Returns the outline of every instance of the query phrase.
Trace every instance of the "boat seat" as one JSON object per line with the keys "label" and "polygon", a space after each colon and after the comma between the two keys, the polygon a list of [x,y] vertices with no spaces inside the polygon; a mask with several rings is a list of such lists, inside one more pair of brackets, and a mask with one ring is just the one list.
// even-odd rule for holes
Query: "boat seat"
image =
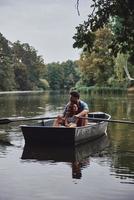
{"label": "boat seat", "polygon": [[54,120],[42,120],[42,126],[53,126]]}
{"label": "boat seat", "polygon": [[88,122],[87,126],[88,125],[96,125],[98,123],[94,122]]}

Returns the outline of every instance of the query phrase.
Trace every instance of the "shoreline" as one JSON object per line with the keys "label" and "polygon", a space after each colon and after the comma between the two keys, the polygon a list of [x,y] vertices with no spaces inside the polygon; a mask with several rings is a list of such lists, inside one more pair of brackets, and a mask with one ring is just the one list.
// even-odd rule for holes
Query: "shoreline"
{"label": "shoreline", "polygon": [[45,92],[43,90],[39,90],[35,91],[37,90],[31,91],[32,90],[28,91],[0,91],[0,94],[13,94],[26,93],[40,93]]}

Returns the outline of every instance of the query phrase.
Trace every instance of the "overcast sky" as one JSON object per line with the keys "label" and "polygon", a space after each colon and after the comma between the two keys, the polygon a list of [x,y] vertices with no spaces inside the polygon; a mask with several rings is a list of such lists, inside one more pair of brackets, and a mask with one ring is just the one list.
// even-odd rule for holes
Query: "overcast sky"
{"label": "overcast sky", "polygon": [[72,47],[74,41],[72,38],[75,32],[75,27],[87,19],[87,16],[90,10],[90,4],[91,0],[80,0],[79,6],[80,16],[78,16],[77,10],[75,6],[76,4],[76,0],[0,0],[0,31],[4,37],[12,42],[14,42],[18,40],[22,43],[27,43],[32,46],[38,51],[38,55],[42,55],[44,59],[45,63],[55,62],[60,61],[60,62],[65,61],[69,59],[73,60],[78,59],[81,51]]}

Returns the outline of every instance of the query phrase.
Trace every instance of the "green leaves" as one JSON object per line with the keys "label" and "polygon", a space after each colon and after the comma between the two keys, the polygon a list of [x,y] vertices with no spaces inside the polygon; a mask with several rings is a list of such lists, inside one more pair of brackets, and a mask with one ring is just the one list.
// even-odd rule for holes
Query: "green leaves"
{"label": "green leaves", "polygon": [[38,89],[40,83],[40,79],[44,76],[45,72],[45,65],[43,60],[42,57],[37,55],[37,51],[26,43],[22,44],[18,41],[14,43],[9,42],[6,38],[5,39],[1,33],[0,34],[0,81],[1,79],[0,88],[1,91],[10,90],[31,90]]}
{"label": "green leaves", "polygon": [[131,0],[94,0],[92,5],[91,7],[93,10],[91,14],[89,14],[88,19],[84,23],[79,25],[76,29],[77,32],[73,38],[75,40],[73,48],[82,48],[83,50],[87,49],[91,52],[93,45],[94,41],[94,37],[92,37],[93,33],[99,29],[107,25],[109,25],[109,21],[110,19],[114,20],[114,22],[111,27],[111,31],[113,32],[113,37],[111,40],[110,44],[110,48],[112,48],[112,51],[113,55],[117,55],[118,52],[131,52],[131,55],[134,55],[134,2]]}
{"label": "green leaves", "polygon": [[79,79],[78,67],[76,63],[72,61],[68,60],[68,61],[60,63],[51,63],[47,65],[47,78],[50,88],[54,90],[66,89],[70,89],[70,88],[75,86],[76,83]]}
{"label": "green leaves", "polygon": [[0,34],[0,89],[1,91],[5,91],[10,90],[8,91],[15,89],[16,85],[15,81],[14,80],[14,71],[12,57],[11,50],[11,46],[10,48],[8,44],[9,42],[9,41],[5,39],[1,33]]}
{"label": "green leaves", "polygon": [[74,42],[73,46],[74,48],[78,47],[79,48],[83,48],[83,51],[88,51],[90,52],[92,48],[94,42],[95,36],[95,34],[93,32],[87,31],[86,30],[84,26],[85,25],[79,25],[81,26],[77,27],[76,26],[77,32],[73,37],[73,39],[77,42]]}
{"label": "green leaves", "polygon": [[112,76],[113,72],[113,60],[111,56],[108,48],[109,42],[111,39],[112,35],[109,29],[105,28],[97,31],[96,31],[95,35],[95,39],[93,47],[93,50],[90,54],[87,50],[87,52],[83,52],[80,59],[79,64],[81,72],[81,82],[83,82],[83,85],[88,86],[98,85],[100,86],[107,85],[108,83],[108,79]]}

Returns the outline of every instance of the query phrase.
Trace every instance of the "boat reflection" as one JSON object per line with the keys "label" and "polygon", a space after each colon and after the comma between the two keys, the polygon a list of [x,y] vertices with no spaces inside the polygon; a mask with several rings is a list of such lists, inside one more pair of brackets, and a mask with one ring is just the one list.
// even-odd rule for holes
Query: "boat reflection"
{"label": "boat reflection", "polygon": [[26,160],[42,161],[57,162],[65,162],[71,165],[72,169],[72,178],[80,179],[82,175],[81,172],[82,169],[89,165],[89,157],[92,155],[100,154],[101,151],[109,145],[109,141],[107,136],[105,135],[100,138],[94,141],[82,144],[75,146],[65,147],[57,146],[37,146],[25,145],[23,151],[21,159]]}

